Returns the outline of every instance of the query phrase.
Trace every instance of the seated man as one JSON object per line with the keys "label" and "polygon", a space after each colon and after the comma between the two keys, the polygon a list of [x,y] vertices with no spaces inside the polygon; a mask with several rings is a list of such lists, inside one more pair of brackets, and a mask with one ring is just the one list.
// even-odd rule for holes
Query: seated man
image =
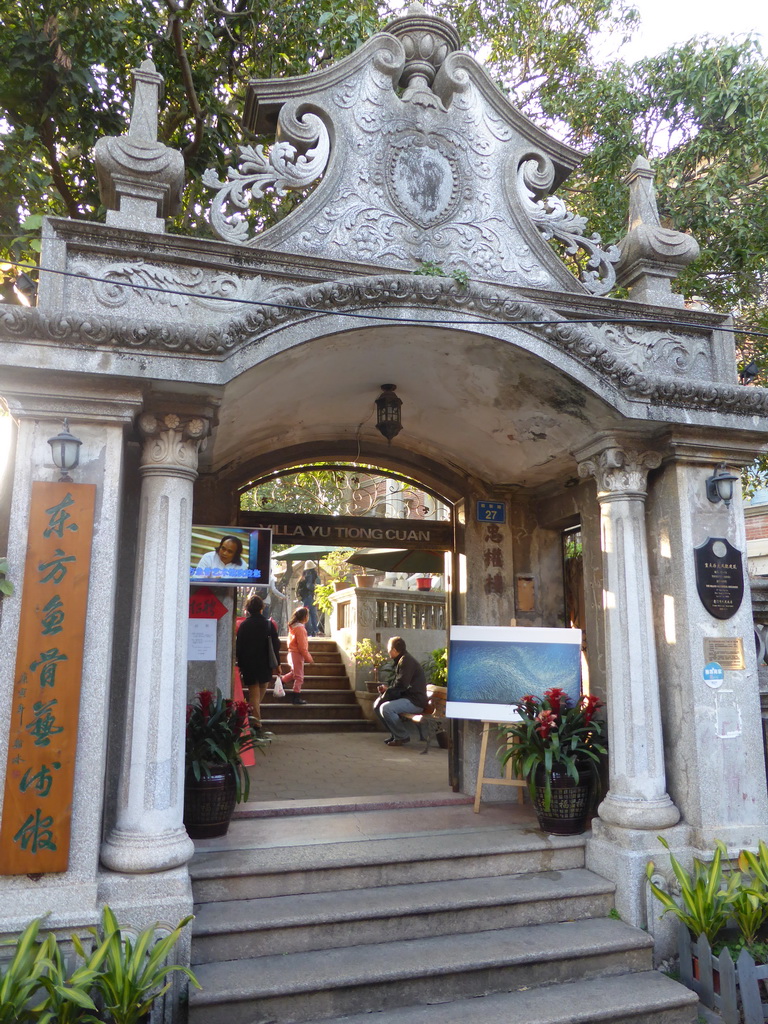
{"label": "seated man", "polygon": [[388,653],[395,663],[394,682],[388,687],[382,685],[378,687],[380,695],[374,703],[374,711],[392,735],[385,742],[391,746],[402,746],[410,742],[406,726],[399,716],[403,713],[419,714],[426,706],[428,701],[426,679],[424,670],[417,660],[407,652],[404,640],[399,637],[392,637],[388,643]]}

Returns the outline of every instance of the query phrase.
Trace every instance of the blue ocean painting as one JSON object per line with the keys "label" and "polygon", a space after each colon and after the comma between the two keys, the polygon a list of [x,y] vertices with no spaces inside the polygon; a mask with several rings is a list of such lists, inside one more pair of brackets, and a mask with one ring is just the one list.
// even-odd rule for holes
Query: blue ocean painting
{"label": "blue ocean painting", "polygon": [[515,704],[528,694],[542,696],[545,690],[560,686],[574,702],[580,697],[580,645],[576,643],[468,640],[452,640],[450,645],[447,701],[489,704]]}

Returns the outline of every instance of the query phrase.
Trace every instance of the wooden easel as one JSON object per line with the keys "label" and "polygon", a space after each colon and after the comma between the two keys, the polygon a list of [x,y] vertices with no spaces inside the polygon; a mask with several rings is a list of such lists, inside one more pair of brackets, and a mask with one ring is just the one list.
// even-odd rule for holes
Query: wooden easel
{"label": "wooden easel", "polygon": [[[483,785],[497,785],[518,787],[518,803],[524,803],[524,791],[527,784],[526,780],[513,776],[513,768],[511,760],[506,762],[503,778],[485,776],[488,747],[489,733],[491,726],[497,727],[508,723],[484,721],[481,744],[474,804],[473,808],[475,813],[479,813]],[[507,743],[511,746],[512,739],[508,737]]]}

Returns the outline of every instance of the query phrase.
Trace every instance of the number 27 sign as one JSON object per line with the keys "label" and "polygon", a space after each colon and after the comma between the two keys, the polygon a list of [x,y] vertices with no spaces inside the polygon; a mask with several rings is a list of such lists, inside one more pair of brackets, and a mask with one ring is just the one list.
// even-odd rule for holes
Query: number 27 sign
{"label": "number 27 sign", "polygon": [[506,502],[482,501],[477,501],[477,521],[488,523],[506,523]]}

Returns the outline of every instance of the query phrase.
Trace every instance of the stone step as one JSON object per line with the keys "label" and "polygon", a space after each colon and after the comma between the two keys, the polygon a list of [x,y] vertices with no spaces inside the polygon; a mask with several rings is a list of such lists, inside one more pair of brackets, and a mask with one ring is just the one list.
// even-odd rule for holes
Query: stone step
{"label": "stone step", "polygon": [[373,1020],[370,1013],[323,1019],[323,1024],[515,1024],[649,1024],[695,1024],[698,1019],[698,996],[656,970],[550,985],[519,991],[400,1009],[381,1011]]}
{"label": "stone step", "polygon": [[190,990],[189,1024],[251,1024],[255,1021],[289,1022],[462,999],[556,982],[561,983],[650,969],[652,941],[646,933],[613,919],[595,919],[365,945],[199,965],[195,972],[203,990]]}
{"label": "stone step", "polygon": [[290,696],[270,703],[267,717],[273,721],[289,720],[298,714],[302,720],[315,719],[354,720],[362,718],[362,711],[351,693],[352,701],[343,703],[335,703],[319,701],[313,692],[302,689],[301,696],[307,701],[307,705],[296,705],[291,702]]}
{"label": "stone step", "polygon": [[[309,689],[330,690],[344,690],[351,693],[355,692],[350,688],[348,678],[342,675],[314,676],[305,674],[304,681],[304,686]],[[287,674],[288,669],[284,666],[283,671],[283,675]],[[270,689],[267,695],[268,697],[272,695],[272,690]]]}
{"label": "stone step", "polygon": [[[313,682],[311,686],[305,678],[305,684],[301,692],[304,699],[317,704],[334,704],[353,705],[358,707],[354,692],[348,688],[317,687]],[[281,707],[286,705],[286,700],[290,701],[290,697],[276,698],[270,690],[269,699],[263,700],[261,706],[268,704],[272,707]],[[292,692],[288,686],[286,689],[288,693]]]}
{"label": "stone step", "polygon": [[[483,833],[481,842],[474,831],[344,842],[262,848],[259,820],[234,820],[222,842],[207,841],[205,850],[197,850],[190,864],[194,901],[200,903],[399,885],[403,880],[403,864],[408,864],[408,880],[410,884],[501,876],[506,874],[527,875],[542,871],[561,871],[584,867],[584,836],[549,836],[532,829],[504,829]],[[312,836],[313,821],[307,818],[307,835]]]}
{"label": "stone step", "polygon": [[377,942],[389,942],[462,932],[473,932],[608,915],[613,905],[613,884],[584,869],[571,869],[566,871],[402,885],[246,900],[197,906],[193,930],[194,963],[250,958],[270,954],[291,953]]}
{"label": "stone step", "polygon": [[[308,718],[283,718],[279,719],[262,716],[262,723],[265,728],[277,731],[281,734],[300,734],[318,732],[370,732],[376,730],[376,726],[363,718],[338,719]],[[302,710],[301,706],[296,706],[295,709],[298,715]]]}
{"label": "stone step", "polygon": [[[335,676],[347,678],[347,676],[342,662],[322,662],[318,660],[309,665],[305,665],[305,677],[311,675],[320,677],[327,676]],[[289,658],[281,653],[281,664],[287,671],[290,666]]]}

